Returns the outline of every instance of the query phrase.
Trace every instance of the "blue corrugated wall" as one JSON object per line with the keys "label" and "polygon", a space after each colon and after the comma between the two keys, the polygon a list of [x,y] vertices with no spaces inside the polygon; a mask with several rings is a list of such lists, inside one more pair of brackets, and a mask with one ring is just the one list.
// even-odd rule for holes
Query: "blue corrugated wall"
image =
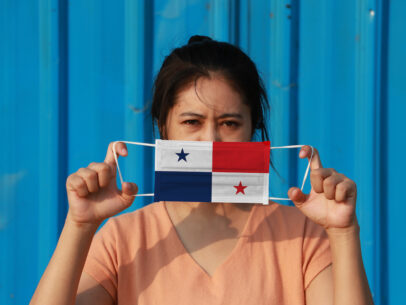
{"label": "blue corrugated wall", "polygon": [[[406,205],[404,190],[406,138],[403,129],[406,112],[406,0],[325,0],[288,1],[208,0],[101,1],[97,0],[0,0],[0,304],[27,304],[56,244],[67,209],[64,186],[67,175],[93,161],[102,161],[108,142],[120,139],[151,142],[153,137],[149,114],[152,81],[164,57],[171,49],[185,43],[191,34],[202,34],[237,44],[254,59],[265,81],[271,102],[270,122],[271,140],[274,145],[311,144],[319,148],[324,167],[333,167],[356,181],[359,193],[357,213],[360,223],[364,261],[376,304],[404,304],[403,278],[406,271],[404,255],[406,248],[405,225]],[[287,177],[287,183],[274,179],[272,190],[285,190],[287,184],[298,184],[304,167],[293,154],[275,155],[276,168]],[[126,163],[142,191],[152,191],[152,152],[140,149],[136,151],[138,161]],[[137,198],[132,210],[148,202]]]}

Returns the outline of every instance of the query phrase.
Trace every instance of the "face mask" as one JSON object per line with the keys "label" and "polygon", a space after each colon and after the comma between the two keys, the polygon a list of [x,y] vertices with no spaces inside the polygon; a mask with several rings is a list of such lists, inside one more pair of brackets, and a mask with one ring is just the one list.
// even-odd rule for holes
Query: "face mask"
{"label": "face mask", "polygon": [[[269,173],[270,149],[280,149],[299,148],[304,145],[271,147],[269,142],[224,142],[190,141],[156,140],[156,144],[122,141],[122,143],[155,147],[155,187],[154,194],[139,194],[135,196],[154,196],[154,201],[218,202],[243,203],[256,203],[269,204],[269,200],[291,200],[287,198],[269,197]],[[123,182],[115,148],[116,142],[113,146],[113,150],[121,183]],[[300,188],[302,191],[310,168],[310,159]]]}

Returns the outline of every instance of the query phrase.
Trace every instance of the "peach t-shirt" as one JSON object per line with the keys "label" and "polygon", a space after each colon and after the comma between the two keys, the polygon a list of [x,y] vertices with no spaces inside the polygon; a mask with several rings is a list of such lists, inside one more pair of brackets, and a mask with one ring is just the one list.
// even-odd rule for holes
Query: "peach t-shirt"
{"label": "peach t-shirt", "polygon": [[133,304],[178,304],[196,305],[201,304],[292,304],[296,305],[305,304],[305,290],[314,277],[331,263],[331,256],[329,244],[325,231],[307,218],[295,207],[284,206],[274,203],[267,206],[256,205],[252,208],[241,236],[228,258],[217,268],[212,277],[207,274],[185,249],[168,214],[164,203],[158,202],[133,212],[110,219],[94,237],[85,266],[84,271],[101,284],[119,305]]}

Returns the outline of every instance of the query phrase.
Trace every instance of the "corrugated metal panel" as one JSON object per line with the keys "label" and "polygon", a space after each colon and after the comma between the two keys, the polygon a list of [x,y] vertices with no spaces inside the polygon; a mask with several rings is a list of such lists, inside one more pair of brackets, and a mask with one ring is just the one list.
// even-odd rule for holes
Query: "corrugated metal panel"
{"label": "corrugated metal panel", "polygon": [[[67,2],[60,0],[22,1],[0,0],[0,124],[2,148],[0,152],[0,230],[0,304],[27,304],[55,246],[66,212],[64,184],[67,175],[93,161],[102,161],[108,142],[123,139],[151,142],[153,138],[149,114],[152,81],[166,54],[173,48],[185,43],[191,34],[204,34],[240,45],[255,61],[265,81],[271,101],[270,125],[272,144],[277,145],[310,143],[319,149],[325,167],[333,167],[356,181],[359,193],[357,213],[360,221],[364,260],[376,304],[401,304],[405,246],[403,223],[406,207],[401,191],[405,166],[402,157],[406,139],[400,127],[406,111],[406,63],[405,20],[406,3],[400,0],[290,1],[236,1],[194,0],[116,1],[76,0]],[[283,181],[272,175],[273,190],[286,190],[289,185],[298,184],[303,167],[293,152],[274,156],[277,169],[287,180]],[[152,191],[152,156],[149,150],[136,150],[138,162],[128,161],[129,174],[138,182],[141,190]],[[146,200],[137,199],[131,210],[146,204]]]}
{"label": "corrugated metal panel", "polygon": [[388,14],[388,28],[384,42],[386,55],[382,71],[384,87],[383,86],[382,112],[383,118],[381,142],[382,150],[382,161],[380,165],[383,178],[381,204],[387,208],[384,212],[384,228],[385,236],[383,246],[386,262],[384,277],[388,280],[387,287],[387,296],[390,304],[400,304],[404,301],[403,286],[401,282],[405,268],[404,253],[406,253],[405,230],[406,201],[404,194],[404,174],[406,170],[404,159],[404,152],[406,148],[405,133],[402,127],[405,121],[406,107],[406,29],[406,21],[404,17],[406,6],[406,1],[391,1]]}

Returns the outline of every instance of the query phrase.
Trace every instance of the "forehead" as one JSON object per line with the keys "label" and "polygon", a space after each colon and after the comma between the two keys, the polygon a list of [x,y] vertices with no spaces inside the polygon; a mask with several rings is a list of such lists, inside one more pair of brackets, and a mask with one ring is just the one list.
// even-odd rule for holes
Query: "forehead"
{"label": "forehead", "polygon": [[228,112],[236,112],[249,115],[249,107],[243,103],[243,100],[241,96],[225,79],[217,77],[209,78],[204,78],[202,77],[186,86],[177,94],[173,110],[175,113],[196,111],[203,112],[213,112],[217,114]]}

